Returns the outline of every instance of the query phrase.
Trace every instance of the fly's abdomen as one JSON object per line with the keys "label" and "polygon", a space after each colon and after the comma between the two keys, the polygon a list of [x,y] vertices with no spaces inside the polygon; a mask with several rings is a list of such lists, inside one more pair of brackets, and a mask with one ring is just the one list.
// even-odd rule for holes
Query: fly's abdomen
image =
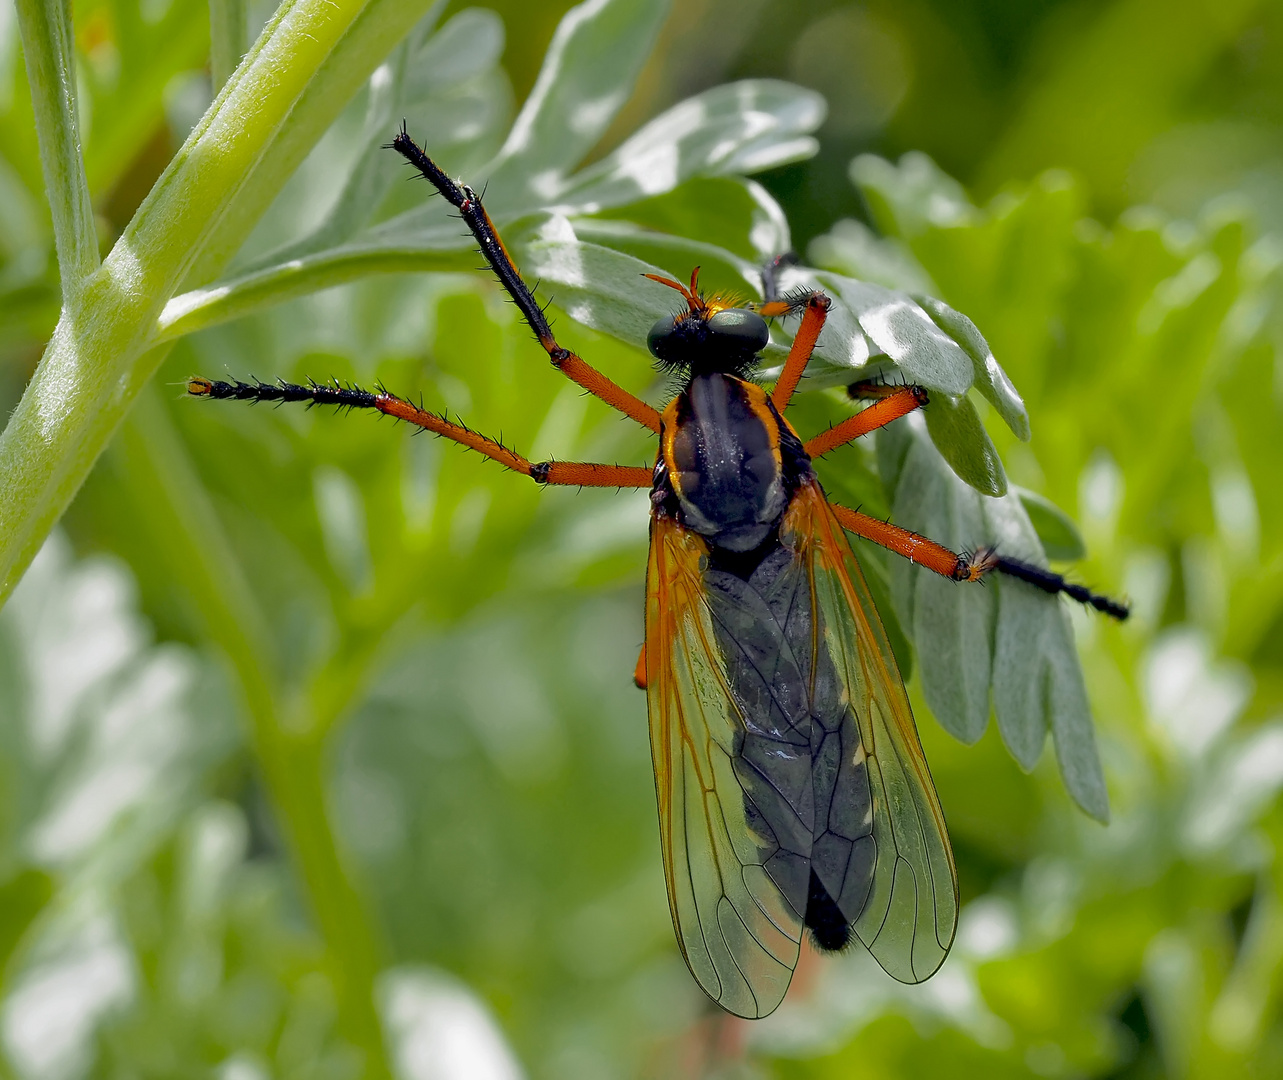
{"label": "fly's abdomen", "polygon": [[763,868],[824,949],[841,949],[849,939],[850,925],[863,908],[871,886],[874,853],[868,768],[857,722],[826,646],[805,566],[790,547],[776,539],[750,574],[745,577],[711,564],[705,572],[706,592],[727,680],[745,725],[734,766],[745,800],[745,816],[758,842]]}

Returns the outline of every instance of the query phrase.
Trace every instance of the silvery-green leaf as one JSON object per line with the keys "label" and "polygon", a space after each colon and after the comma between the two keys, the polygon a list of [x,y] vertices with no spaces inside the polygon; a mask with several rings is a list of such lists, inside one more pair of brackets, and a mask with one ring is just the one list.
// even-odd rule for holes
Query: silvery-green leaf
{"label": "silvery-green leaf", "polygon": [[673,290],[643,277],[648,273],[667,273],[663,269],[606,247],[580,241],[570,220],[553,215],[533,237],[519,244],[520,258],[529,278],[538,279],[557,305],[577,321],[625,341],[641,346],[654,322],[674,310]]}
{"label": "silvery-green leaf", "polygon": [[1209,748],[1205,770],[1198,777],[1184,816],[1183,829],[1185,845],[1191,852],[1206,856],[1227,849],[1273,801],[1283,783],[1283,725],[1273,721],[1221,745]]}
{"label": "silvery-green leaf", "polygon": [[494,210],[528,209],[551,204],[561,190],[566,177],[598,140],[627,98],[670,6],[663,0],[587,0],[569,11],[557,28],[536,83],[489,172],[489,199]]}
{"label": "silvery-green leaf", "polygon": [[857,220],[848,218],[837,221],[828,232],[813,239],[807,249],[809,260],[817,267],[912,294],[933,294],[939,291],[930,277],[903,243],[893,238],[878,237],[868,226]]}
{"label": "silvery-green leaf", "polygon": [[[990,708],[991,646],[995,616],[994,598],[990,590],[949,580],[897,557],[890,564],[891,590],[902,625],[912,628],[924,694],[933,713],[950,734],[969,744],[980,738],[987,725]],[[938,541],[955,550],[972,550],[984,544],[987,534],[978,496],[943,466],[938,454],[921,431],[922,421],[908,417],[903,430],[890,438],[910,440],[896,489],[892,520],[897,524]]]}
{"label": "silvery-green leaf", "polygon": [[943,331],[959,344],[973,362],[975,386],[1001,416],[1015,435],[1023,441],[1028,441],[1030,434],[1029,419],[1023,400],[1006,374],[997,362],[984,338],[971,320],[941,301],[928,296],[916,296],[917,301]]}
{"label": "silvery-green leaf", "polygon": [[[983,585],[955,584],[892,555],[888,561],[892,596],[901,625],[911,627],[925,696],[941,724],[961,739],[972,740],[984,731],[990,689],[1001,735],[1012,754],[1028,770],[1038,761],[1048,728],[1052,728],[1060,768],[1069,793],[1087,813],[1105,821],[1108,806],[1085,689],[1064,601],[1018,580],[994,574]],[[924,419],[915,414],[877,433],[878,460],[884,483],[895,490],[893,521],[960,551],[987,547],[1036,565],[1046,565],[1040,544],[1018,495],[984,498],[948,468],[928,438]],[[973,676],[984,671],[983,691]]]}
{"label": "silvery-green leaf", "polygon": [[961,185],[941,170],[927,155],[917,151],[904,154],[897,165],[874,155],[866,154],[855,157],[850,166],[850,178],[863,193],[873,213],[876,224],[885,232],[911,237],[932,228],[955,226],[972,220],[976,212]]}
{"label": "silvery-green leaf", "polygon": [[[494,85],[477,83],[475,78],[494,67],[502,48],[502,25],[494,14],[471,10],[457,14],[435,33],[431,33],[443,4],[438,3],[411,34],[371,76],[366,113],[349,175],[324,221],[302,240],[277,250],[241,270],[240,275],[287,263],[342,245],[375,215],[396,182],[405,176],[404,165],[382,150],[405,118],[414,137],[440,160],[463,140],[470,144],[484,143],[487,132],[505,119],[506,89],[501,96]],[[441,216],[440,207],[429,212]]]}
{"label": "silvery-green leaf", "polygon": [[591,212],[671,190],[683,180],[696,175],[726,175],[752,173],[813,155],[819,146],[809,135],[824,119],[824,101],[818,94],[792,84],[774,80],[748,80],[719,86],[681,102],[643,127],[611,154],[571,179],[556,196],[559,210]]}
{"label": "silvery-green leaf", "polygon": [[[818,272],[813,276],[834,301],[834,305],[847,309],[876,352],[883,353],[894,362],[904,381],[953,395],[963,395],[973,382],[972,362],[955,341],[941,330],[930,317],[910,296],[873,284],[827,272]],[[826,352],[819,357],[823,363],[831,362]]]}
{"label": "silvery-green leaf", "polygon": [[1109,800],[1097,747],[1086,688],[1067,611],[1058,605],[1053,619],[1049,619],[1046,642],[1049,676],[1046,687],[1051,730],[1061,774],[1067,789],[1081,809],[1104,824],[1109,820]]}
{"label": "silvery-green leaf", "polygon": [[689,178],[672,191],[605,212],[600,217],[604,220],[623,220],[651,231],[715,245],[751,261],[755,269],[755,279],[751,292],[755,299],[760,293],[760,268],[772,257],[791,248],[788,224],[781,207],[761,185],[744,177],[701,177]]}
{"label": "silvery-green leaf", "polygon": [[[1084,811],[1101,821],[1109,820],[1108,802],[1086,690],[1065,602],[1017,579],[994,575],[993,587],[998,594],[998,618],[993,667],[995,711],[1004,741],[1023,768],[1032,769],[1040,754],[1048,725],[1051,729],[1058,763],[1067,790]],[[981,500],[992,541],[999,552],[1036,565],[1045,566],[1040,544],[1019,497],[1013,493],[1001,499]]]}
{"label": "silvery-green leaf", "polygon": [[[998,727],[1005,744],[1024,770],[1031,770],[1041,755],[1048,727],[1045,666],[1048,622],[1060,616],[1057,599],[1027,584],[994,573],[986,584],[997,594],[998,615],[993,662],[993,698]],[[1045,564],[1038,539],[1018,497],[1010,493],[1002,499],[983,500],[989,543],[1002,554],[1036,565]]]}
{"label": "silvery-green leaf", "polygon": [[443,26],[412,53],[405,78],[405,93],[408,100],[418,100],[483,74],[499,62],[503,50],[505,33],[502,19],[494,12],[479,8],[469,8],[455,14]]}
{"label": "silvery-green leaf", "polygon": [[[754,298],[760,286],[760,268],[756,262],[738,257],[731,252],[716,245],[690,240],[685,237],[643,229],[629,222],[584,218],[572,221],[575,235],[586,242],[597,242],[660,268],[665,275],[688,282],[693,268],[700,267],[699,285],[707,294],[721,291]],[[679,294],[669,289],[671,310],[682,310],[684,303]]]}
{"label": "silvery-green leaf", "polygon": [[1005,470],[974,406],[968,398],[935,394],[923,411],[928,432],[939,451],[958,476],[983,494],[993,497],[1005,494],[1007,487]]}
{"label": "silvery-green leaf", "polygon": [[1085,544],[1074,521],[1065,512],[1044,496],[1013,484],[1011,491],[1018,496],[1037,534],[1047,558],[1055,560],[1072,561],[1083,558],[1086,553]]}

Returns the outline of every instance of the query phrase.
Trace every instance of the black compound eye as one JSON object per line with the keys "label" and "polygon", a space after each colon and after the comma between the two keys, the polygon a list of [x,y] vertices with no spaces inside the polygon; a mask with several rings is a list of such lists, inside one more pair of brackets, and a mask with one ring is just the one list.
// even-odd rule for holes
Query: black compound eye
{"label": "black compound eye", "polygon": [[649,351],[658,359],[663,359],[663,350],[668,339],[673,335],[678,317],[671,315],[660,319],[652,327],[648,334],[647,343]]}
{"label": "black compound eye", "polygon": [[716,313],[707,320],[707,331],[721,344],[756,354],[766,347],[769,341],[769,331],[766,321],[755,312],[745,309],[727,309]]}

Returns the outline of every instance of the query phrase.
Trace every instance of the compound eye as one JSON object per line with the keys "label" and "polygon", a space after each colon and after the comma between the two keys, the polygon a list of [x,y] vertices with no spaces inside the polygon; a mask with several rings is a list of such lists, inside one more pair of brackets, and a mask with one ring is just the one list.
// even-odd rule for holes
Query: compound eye
{"label": "compound eye", "polygon": [[716,313],[707,320],[707,329],[718,341],[739,350],[756,354],[765,348],[769,341],[769,332],[766,321],[755,312],[745,309],[727,309]]}
{"label": "compound eye", "polygon": [[668,339],[672,336],[675,329],[677,320],[676,316],[671,315],[660,319],[652,327],[648,334],[647,343],[649,351],[658,359],[662,359]]}

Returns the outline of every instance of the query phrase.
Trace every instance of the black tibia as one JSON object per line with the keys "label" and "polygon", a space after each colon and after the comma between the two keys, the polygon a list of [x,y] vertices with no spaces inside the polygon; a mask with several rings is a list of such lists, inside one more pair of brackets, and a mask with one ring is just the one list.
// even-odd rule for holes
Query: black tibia
{"label": "black tibia", "polygon": [[800,261],[795,252],[790,251],[781,254],[768,261],[761,269],[764,302],[769,303],[777,301],[781,299],[778,288],[778,278],[780,270],[784,267],[795,265]]}
{"label": "black tibia", "polygon": [[1083,586],[1070,583],[1061,575],[1045,569],[1013,559],[995,555],[993,568],[1024,581],[1052,594],[1063,593],[1073,599],[1095,609],[1120,621],[1126,620],[1131,612],[1127,605],[1091,591]]}
{"label": "black tibia", "polygon": [[477,194],[469,186],[456,183],[412,140],[404,125],[390,146],[414,166],[460,214],[477,241],[484,257],[539,339],[546,347],[555,348],[555,341],[544,313],[509,257]]}
{"label": "black tibia", "polygon": [[247,382],[237,380],[229,382],[194,378],[188,382],[188,391],[194,395],[226,400],[282,402],[307,402],[311,404],[333,405],[357,408],[375,408],[377,395],[355,386],[345,387],[338,383],[328,384],[309,383],[305,385],[289,383],[281,380],[268,384],[257,380]]}
{"label": "black tibia", "polygon": [[808,568],[801,557],[776,537],[747,578],[722,569],[711,558],[704,575],[709,606],[729,685],[744,725],[731,750],[733,770],[742,789],[746,819],[767,874],[822,948],[842,948],[850,934],[848,928],[864,909],[871,888],[875,856],[869,778],[858,726],[824,642],[823,627],[816,626]]}

